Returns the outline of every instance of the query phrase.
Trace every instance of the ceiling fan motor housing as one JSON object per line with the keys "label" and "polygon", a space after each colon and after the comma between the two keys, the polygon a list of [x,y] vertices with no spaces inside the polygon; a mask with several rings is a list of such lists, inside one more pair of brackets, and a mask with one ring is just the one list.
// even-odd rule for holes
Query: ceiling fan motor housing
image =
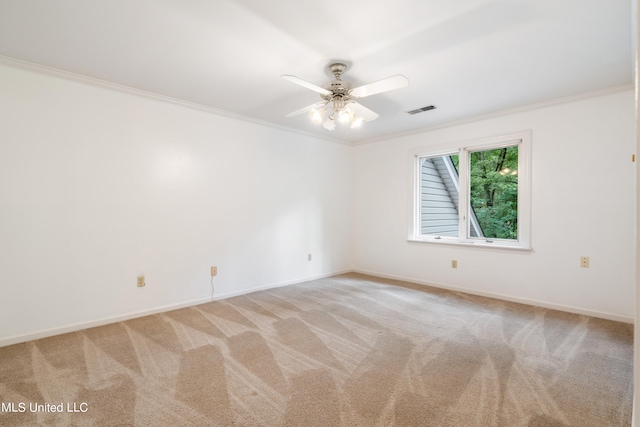
{"label": "ceiling fan motor housing", "polygon": [[326,89],[333,93],[330,95],[320,95],[325,99],[329,99],[335,96],[339,96],[344,97],[348,95],[352,88],[352,85],[348,82],[340,80],[334,80],[327,83],[322,86],[325,90]]}
{"label": "ceiling fan motor housing", "polygon": [[327,83],[322,86],[323,88],[332,92],[333,94],[321,95],[323,99],[327,100],[331,100],[337,97],[344,98],[348,97],[349,93],[353,86],[349,83],[341,80],[341,75],[344,71],[346,69],[346,65],[341,63],[334,63],[329,66],[330,71],[334,74],[335,80]]}

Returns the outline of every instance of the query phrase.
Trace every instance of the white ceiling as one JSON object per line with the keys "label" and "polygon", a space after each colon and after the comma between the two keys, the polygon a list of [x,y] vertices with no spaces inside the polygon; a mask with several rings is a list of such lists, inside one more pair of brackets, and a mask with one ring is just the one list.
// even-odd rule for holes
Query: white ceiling
{"label": "white ceiling", "polygon": [[[351,0],[347,1],[257,0],[0,0],[0,55],[44,65],[223,110],[302,131],[353,142],[398,133],[565,96],[632,83],[633,67],[630,0]],[[285,119],[285,114],[320,100],[319,95],[278,77],[283,74],[292,74],[319,85],[332,79],[326,65],[338,59],[349,66],[342,78],[358,86],[400,73],[409,79],[409,87],[361,99],[360,103],[380,114],[379,119],[364,124],[361,129],[340,128],[330,131],[311,123],[307,115]],[[433,104],[438,109],[410,117],[405,111]]]}

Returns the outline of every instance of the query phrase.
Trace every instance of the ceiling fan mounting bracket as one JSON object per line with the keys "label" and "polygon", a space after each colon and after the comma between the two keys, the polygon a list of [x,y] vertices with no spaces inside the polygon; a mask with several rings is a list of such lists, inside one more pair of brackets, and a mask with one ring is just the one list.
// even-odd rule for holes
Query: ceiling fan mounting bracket
{"label": "ceiling fan mounting bracket", "polygon": [[346,68],[347,68],[345,64],[341,63],[334,63],[329,65],[330,70],[334,75],[336,79],[336,80],[340,80],[342,74]]}

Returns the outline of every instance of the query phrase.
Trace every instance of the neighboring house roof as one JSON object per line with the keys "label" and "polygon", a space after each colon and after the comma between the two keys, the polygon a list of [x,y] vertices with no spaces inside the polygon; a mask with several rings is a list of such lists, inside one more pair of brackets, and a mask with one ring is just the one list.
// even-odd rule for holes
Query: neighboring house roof
{"label": "neighboring house roof", "polygon": [[[422,159],[422,166],[421,180],[421,234],[448,236],[458,236],[458,207],[459,193],[458,174],[449,155]],[[470,237],[483,237],[482,230],[472,210],[470,224]]]}

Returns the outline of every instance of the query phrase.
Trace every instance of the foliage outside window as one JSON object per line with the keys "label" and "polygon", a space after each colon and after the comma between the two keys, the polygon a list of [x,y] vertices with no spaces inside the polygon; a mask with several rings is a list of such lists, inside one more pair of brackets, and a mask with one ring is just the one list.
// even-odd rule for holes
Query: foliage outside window
{"label": "foliage outside window", "polygon": [[485,237],[490,238],[518,240],[518,145],[507,147],[469,152],[470,182],[470,204]]}
{"label": "foliage outside window", "polygon": [[409,240],[432,241],[527,248],[530,244],[529,226],[530,210],[530,167],[530,131],[517,134],[468,142],[464,148],[420,149],[412,151],[412,160],[415,172],[412,180],[414,189],[413,216]]}

